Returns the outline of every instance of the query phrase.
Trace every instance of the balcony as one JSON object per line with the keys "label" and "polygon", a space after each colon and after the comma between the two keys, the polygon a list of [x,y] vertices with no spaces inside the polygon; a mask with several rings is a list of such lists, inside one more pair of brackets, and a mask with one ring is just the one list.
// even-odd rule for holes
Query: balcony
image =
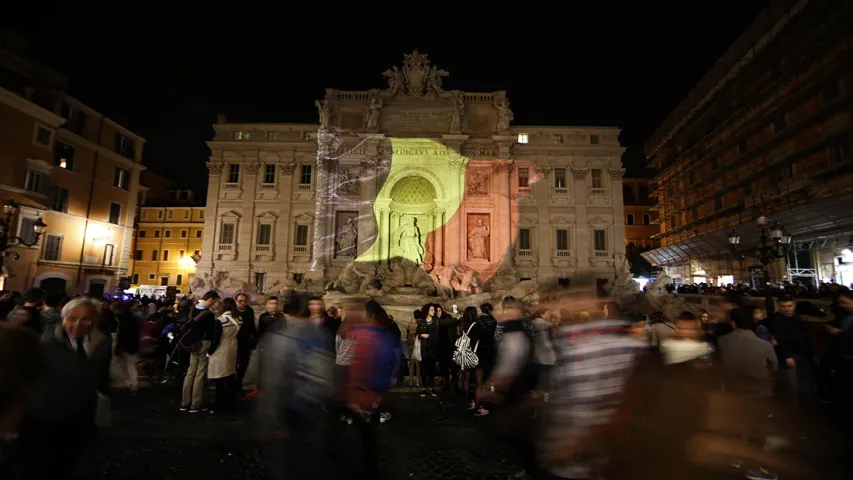
{"label": "balcony", "polygon": [[294,245],[293,250],[294,254],[307,254],[308,252],[308,246],[306,245]]}
{"label": "balcony", "polygon": [[257,253],[265,254],[266,253],[271,253],[272,251],[272,245],[255,245],[254,250]]}
{"label": "balcony", "polygon": [[590,196],[597,197],[602,197],[606,195],[606,189],[604,188],[590,188],[589,191]]}
{"label": "balcony", "polygon": [[297,185],[297,191],[304,192],[309,192],[312,190],[312,186],[309,184],[301,184]]}
{"label": "balcony", "polygon": [[240,188],[240,184],[238,183],[225,183],[224,186],[224,190],[239,190]]}
{"label": "balcony", "polygon": [[271,190],[275,190],[277,184],[273,183],[263,183],[261,184],[260,185],[260,190],[270,191]]}

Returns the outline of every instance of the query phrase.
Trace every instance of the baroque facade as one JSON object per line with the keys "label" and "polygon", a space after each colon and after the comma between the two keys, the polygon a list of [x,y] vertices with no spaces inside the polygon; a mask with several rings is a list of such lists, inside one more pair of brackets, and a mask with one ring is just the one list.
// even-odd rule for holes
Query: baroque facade
{"label": "baroque facade", "polygon": [[220,116],[212,142],[202,256],[192,290],[215,287],[225,291],[248,290],[271,294],[288,289],[333,289],[349,293],[417,293],[455,296],[504,289],[525,280],[536,289],[556,288],[560,285],[601,285],[615,277],[624,262],[624,227],[620,130],[610,127],[512,126],[513,115],[506,92],[474,93],[442,88],[447,72],[430,64],[428,57],[416,51],[404,58],[403,66],[386,70],[387,88],[364,91],[327,90],[324,98],[316,102],[320,124],[276,124],[230,123]]}

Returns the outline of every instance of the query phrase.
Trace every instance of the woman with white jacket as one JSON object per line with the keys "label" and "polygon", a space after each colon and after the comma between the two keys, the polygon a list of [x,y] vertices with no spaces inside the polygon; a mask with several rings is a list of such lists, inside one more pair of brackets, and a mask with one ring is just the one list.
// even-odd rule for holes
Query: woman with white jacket
{"label": "woman with white jacket", "polygon": [[208,378],[213,381],[216,388],[214,408],[209,413],[226,413],[233,410],[236,406],[237,398],[236,378],[238,345],[236,337],[242,324],[241,315],[237,308],[236,301],[232,298],[226,298],[222,304],[223,312],[214,324],[213,334],[208,352],[209,359],[208,368]]}

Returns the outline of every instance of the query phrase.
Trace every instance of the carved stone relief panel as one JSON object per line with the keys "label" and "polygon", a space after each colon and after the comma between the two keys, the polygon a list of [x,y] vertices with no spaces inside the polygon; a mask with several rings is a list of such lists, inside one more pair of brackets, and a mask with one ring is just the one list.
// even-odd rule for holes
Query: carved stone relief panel
{"label": "carved stone relief panel", "polygon": [[357,252],[358,236],[358,212],[352,211],[338,211],[336,214],[334,246],[334,258],[343,257],[354,258]]}
{"label": "carved stone relief panel", "polygon": [[470,196],[483,197],[489,195],[489,185],[491,178],[489,171],[486,169],[472,169],[468,176],[468,182],[466,192],[466,194]]}

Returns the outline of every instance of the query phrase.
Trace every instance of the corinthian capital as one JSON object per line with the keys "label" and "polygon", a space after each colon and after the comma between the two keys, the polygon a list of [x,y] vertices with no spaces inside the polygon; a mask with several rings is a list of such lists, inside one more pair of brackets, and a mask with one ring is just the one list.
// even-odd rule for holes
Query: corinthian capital
{"label": "corinthian capital", "polygon": [[570,167],[571,172],[574,177],[580,178],[584,178],[587,174],[588,170],[586,168]]}
{"label": "corinthian capital", "polygon": [[621,168],[617,168],[619,169],[609,169],[609,172],[612,178],[622,178],[624,175],[626,170]]}
{"label": "corinthian capital", "polygon": [[209,171],[210,175],[220,175],[223,167],[223,163],[221,162],[207,162],[206,165]]}

